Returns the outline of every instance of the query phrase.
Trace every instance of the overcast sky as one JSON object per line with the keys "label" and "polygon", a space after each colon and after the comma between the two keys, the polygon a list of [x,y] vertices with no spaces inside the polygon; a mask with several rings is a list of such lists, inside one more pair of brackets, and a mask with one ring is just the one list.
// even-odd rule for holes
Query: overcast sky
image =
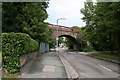
{"label": "overcast sky", "polygon": [[55,24],[56,26],[57,22],[56,22],[58,18],[66,18],[66,20],[59,20],[59,25],[70,27],[75,26],[81,26],[79,27],[85,26],[85,24],[81,18],[84,16],[80,13],[80,8],[81,10],[84,6],[84,1],[87,1],[85,0],[50,0],[49,4],[49,8],[47,10],[49,16],[47,20],[45,21],[51,23],[51,24]]}

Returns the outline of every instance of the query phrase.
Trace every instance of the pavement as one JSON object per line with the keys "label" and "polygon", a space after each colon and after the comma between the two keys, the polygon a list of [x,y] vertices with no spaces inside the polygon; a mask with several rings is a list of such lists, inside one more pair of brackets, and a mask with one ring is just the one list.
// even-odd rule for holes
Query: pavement
{"label": "pavement", "polygon": [[58,79],[67,80],[69,77],[69,79],[73,78],[75,79],[79,78],[81,80],[81,78],[86,78],[84,79],[89,78],[115,78],[115,80],[116,80],[117,77],[118,79],[118,75],[119,75],[117,71],[118,69],[117,64],[112,63],[97,59],[87,56],[86,57],[87,53],[82,53],[78,54],[77,52],[67,52],[63,50],[61,50],[60,48],[59,53],[55,52],[50,52],[43,54],[42,54],[36,58],[35,62],[33,64],[28,72],[24,74],[24,72],[20,78],[27,78],[27,79],[31,78],[35,79],[33,78],[39,78],[37,79],[41,78],[44,79],[49,78],[54,79]]}
{"label": "pavement", "polygon": [[65,68],[59,57],[56,53],[57,52],[47,52],[49,53],[42,54],[39,56],[37,58],[33,64],[28,72],[24,74],[25,73],[22,74],[20,78],[67,78],[67,76]]}

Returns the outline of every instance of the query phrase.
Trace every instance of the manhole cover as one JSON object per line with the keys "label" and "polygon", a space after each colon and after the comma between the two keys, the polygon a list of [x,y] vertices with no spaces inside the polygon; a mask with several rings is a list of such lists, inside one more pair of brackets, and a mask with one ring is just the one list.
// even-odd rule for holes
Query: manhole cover
{"label": "manhole cover", "polygon": [[55,72],[55,66],[44,66],[43,70],[41,71],[48,72]]}

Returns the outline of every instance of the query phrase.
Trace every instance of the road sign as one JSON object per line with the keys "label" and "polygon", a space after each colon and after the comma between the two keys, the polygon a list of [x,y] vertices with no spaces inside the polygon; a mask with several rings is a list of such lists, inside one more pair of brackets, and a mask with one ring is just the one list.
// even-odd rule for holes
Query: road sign
{"label": "road sign", "polygon": [[56,41],[56,44],[58,44],[58,41]]}

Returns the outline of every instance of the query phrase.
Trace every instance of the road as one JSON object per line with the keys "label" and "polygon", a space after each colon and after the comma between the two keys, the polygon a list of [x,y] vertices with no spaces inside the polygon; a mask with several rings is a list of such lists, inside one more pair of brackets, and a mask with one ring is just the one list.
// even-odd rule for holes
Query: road
{"label": "road", "polygon": [[63,49],[59,49],[59,51],[66,59],[77,72],[78,73],[80,78],[118,78],[119,74],[118,73],[118,66],[117,64],[106,61],[101,60],[87,56],[85,52],[69,52]]}

